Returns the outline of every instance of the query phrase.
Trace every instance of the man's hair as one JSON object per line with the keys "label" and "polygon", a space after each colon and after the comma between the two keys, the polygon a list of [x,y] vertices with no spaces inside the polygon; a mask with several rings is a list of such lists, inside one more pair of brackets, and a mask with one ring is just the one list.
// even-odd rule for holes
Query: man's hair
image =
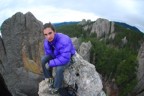
{"label": "man's hair", "polygon": [[55,27],[49,22],[50,23],[45,23],[43,26],[43,30],[47,28],[51,28],[54,32],[56,32]]}

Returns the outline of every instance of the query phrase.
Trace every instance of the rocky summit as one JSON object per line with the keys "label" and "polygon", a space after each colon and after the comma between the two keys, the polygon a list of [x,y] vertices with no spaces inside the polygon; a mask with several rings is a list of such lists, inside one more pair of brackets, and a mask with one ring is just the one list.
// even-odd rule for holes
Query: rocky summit
{"label": "rocky summit", "polygon": [[[69,85],[75,87],[76,84],[78,88],[77,92],[77,96],[106,96],[102,89],[103,89],[103,87],[101,79],[99,74],[96,70],[94,65],[92,64],[91,64],[85,60],[78,54],[76,54],[73,58],[74,63],[68,67],[69,68],[65,70],[64,75],[64,85],[62,86],[66,86]],[[48,84],[47,80],[44,80],[39,83],[39,93],[38,91],[39,96],[51,96],[48,91],[49,87],[49,82]],[[54,73],[53,76],[56,74],[53,72]],[[56,94],[55,96],[57,96]]]}

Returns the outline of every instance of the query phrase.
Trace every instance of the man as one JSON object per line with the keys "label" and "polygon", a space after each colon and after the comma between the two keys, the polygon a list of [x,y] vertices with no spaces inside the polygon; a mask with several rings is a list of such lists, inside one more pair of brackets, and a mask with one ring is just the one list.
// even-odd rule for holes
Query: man
{"label": "man", "polygon": [[63,73],[65,69],[66,68],[67,68],[71,61],[71,57],[75,54],[75,49],[69,36],[66,35],[61,33],[56,33],[56,31],[54,27],[51,23],[46,23],[45,25],[44,23],[43,29],[43,33],[45,37],[44,44],[44,49],[45,55],[42,59],[41,62],[42,60],[42,64],[43,72],[46,79],[47,77],[50,81],[52,77],[53,78],[52,74],[52,70],[54,66],[56,69],[56,74],[54,79],[54,83],[50,91],[51,94],[53,94],[57,93],[60,88],[62,88],[62,84],[64,76],[63,77]]}

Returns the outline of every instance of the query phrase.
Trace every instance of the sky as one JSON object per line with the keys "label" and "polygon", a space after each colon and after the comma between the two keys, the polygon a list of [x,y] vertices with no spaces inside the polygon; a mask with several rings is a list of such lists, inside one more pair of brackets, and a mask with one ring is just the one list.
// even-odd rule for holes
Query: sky
{"label": "sky", "polygon": [[16,13],[18,12],[22,12],[24,14],[28,12],[30,12],[39,20],[44,23],[50,22],[53,23],[63,22],[72,21],[81,21],[84,19],[88,20],[95,21],[99,18],[103,18],[108,20],[111,21],[116,21],[126,23],[132,26],[133,26],[137,27],[140,31],[144,32],[144,12],[142,7],[144,6],[144,0],[0,0],[0,25],[7,19],[11,17]]}

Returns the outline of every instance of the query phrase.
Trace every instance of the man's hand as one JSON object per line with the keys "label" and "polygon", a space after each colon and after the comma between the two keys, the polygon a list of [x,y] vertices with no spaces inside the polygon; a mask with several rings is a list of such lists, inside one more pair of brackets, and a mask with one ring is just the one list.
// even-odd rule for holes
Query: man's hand
{"label": "man's hand", "polygon": [[53,78],[49,78],[49,82],[51,85],[52,86],[54,82],[54,79]]}
{"label": "man's hand", "polygon": [[45,65],[45,67],[48,71],[50,67],[49,66],[47,62]]}

